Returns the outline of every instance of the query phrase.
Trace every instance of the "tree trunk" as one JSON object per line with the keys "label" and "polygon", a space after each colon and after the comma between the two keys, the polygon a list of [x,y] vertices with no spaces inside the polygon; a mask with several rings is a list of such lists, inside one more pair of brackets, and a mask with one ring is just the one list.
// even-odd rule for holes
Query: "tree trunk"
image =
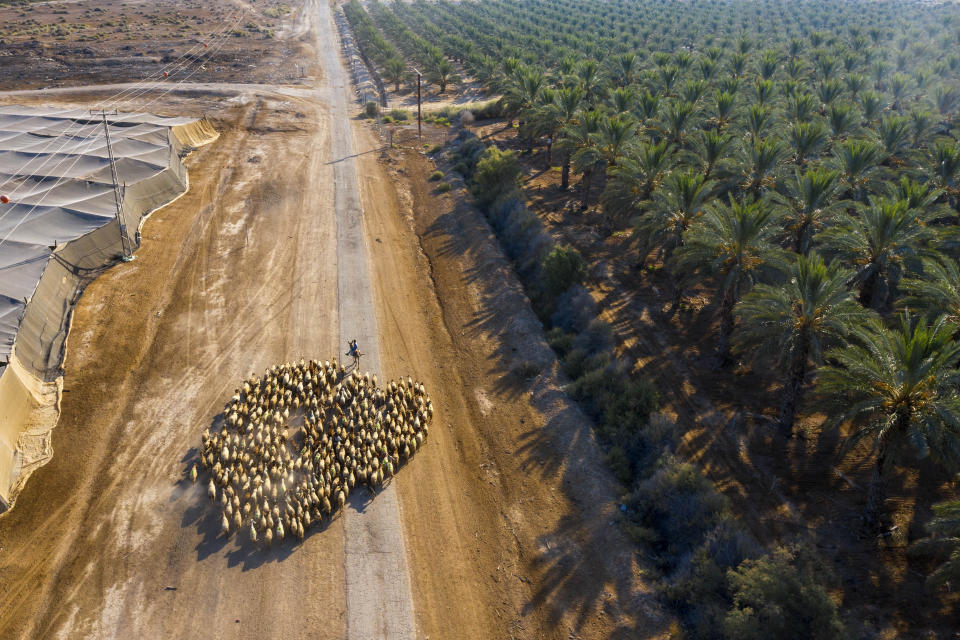
{"label": "tree trunk", "polygon": [[779,423],[783,435],[787,438],[791,437],[797,409],[802,400],[809,353],[809,340],[806,329],[802,329],[799,351],[795,356],[788,375],[781,404],[781,409]]}
{"label": "tree trunk", "polygon": [[887,453],[885,444],[881,442],[871,481],[868,490],[864,519],[869,530],[874,531],[879,530],[881,523],[881,516],[886,498],[886,489],[883,474]]}
{"label": "tree trunk", "polygon": [[584,186],[581,208],[583,210],[587,210],[589,203],[589,197],[592,178],[592,169],[584,172],[581,182]]}
{"label": "tree trunk", "polygon": [[800,255],[807,255],[807,252],[803,250],[804,246],[803,240],[809,226],[809,222],[802,222],[794,233],[793,246],[793,251]]}
{"label": "tree trunk", "polygon": [[566,191],[569,187],[570,161],[568,160],[562,164],[561,182],[560,189]]}
{"label": "tree trunk", "polygon": [[720,322],[717,352],[722,366],[728,366],[732,360],[730,352],[730,338],[732,334],[734,326],[734,320],[733,309],[736,301],[733,291],[728,291],[724,295],[721,301],[720,310]]}
{"label": "tree trunk", "polygon": [[874,270],[868,278],[864,282],[860,290],[859,297],[860,304],[866,308],[872,308],[875,302],[874,297],[874,293],[879,275],[878,271]]}
{"label": "tree trunk", "polygon": [[399,93],[400,89],[400,80],[396,80],[398,81],[395,81],[395,93]]}
{"label": "tree trunk", "polygon": [[552,162],[552,143],[548,143],[546,146],[546,169],[549,170],[551,166]]}

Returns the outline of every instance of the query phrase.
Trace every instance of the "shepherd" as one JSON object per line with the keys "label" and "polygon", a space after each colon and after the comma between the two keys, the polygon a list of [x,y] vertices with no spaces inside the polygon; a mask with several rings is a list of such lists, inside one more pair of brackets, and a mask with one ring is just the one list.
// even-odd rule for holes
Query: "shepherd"
{"label": "shepherd", "polygon": [[349,349],[345,355],[351,356],[353,359],[355,371],[359,369],[360,359],[361,354],[358,347],[357,340],[353,338],[348,344]]}

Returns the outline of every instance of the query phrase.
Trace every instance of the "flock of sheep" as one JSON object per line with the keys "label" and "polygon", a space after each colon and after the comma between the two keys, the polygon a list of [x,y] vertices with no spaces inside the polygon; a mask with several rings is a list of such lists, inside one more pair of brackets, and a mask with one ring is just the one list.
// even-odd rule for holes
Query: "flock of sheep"
{"label": "flock of sheep", "polygon": [[[227,536],[246,528],[251,540],[270,544],[289,533],[303,539],[307,527],[342,508],[351,489],[363,483],[373,492],[391,478],[401,464],[411,458],[424,442],[433,413],[433,405],[422,384],[407,378],[378,388],[376,375],[349,372],[334,362],[301,361],[270,367],[261,378],[251,375],[225,406],[223,426],[218,432],[205,431],[202,438],[201,465],[212,471],[208,489],[210,498],[220,503],[222,511],[222,533]],[[190,469],[191,480],[197,480],[197,465]]]}

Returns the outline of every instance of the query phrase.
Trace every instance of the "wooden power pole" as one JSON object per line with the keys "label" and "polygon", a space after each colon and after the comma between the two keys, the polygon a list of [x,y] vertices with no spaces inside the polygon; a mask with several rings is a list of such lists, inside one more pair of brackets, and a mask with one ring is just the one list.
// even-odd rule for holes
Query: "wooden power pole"
{"label": "wooden power pole", "polygon": [[422,120],[421,97],[421,90],[422,74],[415,67],[411,67],[417,75],[417,100],[418,122],[418,137],[422,143]]}

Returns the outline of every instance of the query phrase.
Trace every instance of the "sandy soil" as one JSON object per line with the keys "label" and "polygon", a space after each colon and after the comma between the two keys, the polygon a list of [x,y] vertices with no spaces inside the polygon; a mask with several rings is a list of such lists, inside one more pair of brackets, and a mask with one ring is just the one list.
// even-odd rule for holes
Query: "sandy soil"
{"label": "sandy soil", "polygon": [[[312,97],[249,94],[219,99],[211,86],[200,97],[170,99],[170,111],[207,112],[223,133],[219,141],[188,158],[191,190],[147,221],[137,261],[111,270],[89,287],[78,307],[69,345],[61,423],[54,433],[55,458],[32,477],[14,510],[0,519],[0,638],[191,637],[200,629],[214,638],[343,638],[347,632],[346,517],[312,529],[304,543],[276,545],[269,552],[217,536],[219,527],[200,487],[183,480],[203,428],[211,422],[241,376],[299,356],[332,358],[339,346],[338,263],[331,130],[353,126],[382,370],[387,377],[410,374],[422,378],[439,406],[429,443],[395,480],[419,638],[655,637],[665,624],[643,584],[632,548],[612,525],[614,486],[603,470],[585,418],[557,391],[554,360],[511,272],[479,215],[429,191],[429,163],[419,155],[381,158],[380,143],[359,124],[332,117],[326,101]],[[347,90],[316,66],[310,72],[320,79],[317,96]],[[538,362],[543,374],[531,382],[512,373],[523,359]]]}
{"label": "sandy soil", "polygon": [[0,6],[0,89],[85,85],[110,79],[114,81],[136,81],[146,78],[157,79],[166,70],[168,82],[190,78],[195,81],[228,80],[298,83],[305,74],[287,43],[303,33],[296,26],[302,22],[289,5],[278,0],[224,0],[214,3],[193,0],[107,0],[98,3],[78,2],[29,2],[22,5]]}

